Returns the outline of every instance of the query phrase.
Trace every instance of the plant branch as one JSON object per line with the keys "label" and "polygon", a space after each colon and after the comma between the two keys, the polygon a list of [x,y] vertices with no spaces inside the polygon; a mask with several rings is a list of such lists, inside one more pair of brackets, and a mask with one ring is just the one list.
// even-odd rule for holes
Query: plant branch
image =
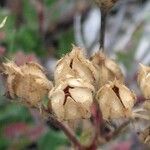
{"label": "plant branch", "polygon": [[129,124],[131,121],[132,120],[129,120],[125,122],[121,125],[119,126],[121,127],[119,127],[115,130],[113,134],[113,138],[117,137]]}
{"label": "plant branch", "polygon": [[95,135],[90,145],[87,149],[88,150],[96,150],[97,146],[98,136],[99,138],[100,133],[100,129],[101,125],[103,122],[102,114],[97,101],[95,101],[93,105],[92,111],[92,115],[94,120],[95,131]]}
{"label": "plant branch", "polygon": [[105,10],[101,9],[101,22],[100,35],[100,50],[104,51],[105,47],[104,44],[105,46],[105,32],[106,24],[107,16],[107,12]]}
{"label": "plant branch", "polygon": [[64,124],[58,120],[53,116],[50,114],[48,110],[44,109],[43,110],[42,114],[47,116],[46,117],[50,123],[56,126],[64,132],[64,133],[68,138],[74,145],[77,149],[78,150],[83,150],[84,148],[76,137],[74,133]]}

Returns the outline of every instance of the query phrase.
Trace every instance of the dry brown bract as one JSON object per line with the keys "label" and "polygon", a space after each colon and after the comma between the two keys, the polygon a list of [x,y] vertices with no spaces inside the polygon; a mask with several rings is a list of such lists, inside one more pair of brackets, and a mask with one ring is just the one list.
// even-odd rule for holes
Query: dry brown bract
{"label": "dry brown bract", "polygon": [[33,106],[35,106],[39,104],[39,103],[52,87],[52,83],[48,80],[44,73],[44,71],[42,67],[39,64],[35,63],[27,63],[22,66],[18,67],[15,63],[11,62],[7,62],[9,63],[3,63],[4,71],[4,72],[7,76],[7,86],[10,97],[14,99],[16,96],[20,98],[23,102],[28,103]]}
{"label": "dry brown bract", "polygon": [[142,142],[146,144],[150,145],[150,127],[148,127],[148,128],[144,130],[144,131],[140,133],[139,137]]}
{"label": "dry brown bract", "polygon": [[140,66],[140,67],[138,75],[138,83],[143,94],[145,98],[145,99],[149,99],[150,101],[150,67],[142,65],[141,63]]}
{"label": "dry brown bract", "polygon": [[123,83],[124,82],[124,78],[121,70],[118,64],[117,64],[112,60],[106,56],[106,55],[101,52],[99,52],[95,54],[91,59],[92,62],[96,69],[97,69],[99,76],[98,88],[102,87],[104,85],[110,81],[114,81],[116,79]]}
{"label": "dry brown bract", "polygon": [[119,82],[120,81],[114,80],[116,81],[110,82],[102,87],[98,92],[97,95],[97,99],[101,110],[103,115],[104,119],[108,120],[111,119],[115,119],[123,117],[131,117],[132,113],[132,109],[134,105],[135,101],[136,98],[134,93],[129,90],[126,86]]}
{"label": "dry brown bract", "polygon": [[110,10],[115,4],[118,0],[94,0],[98,5],[99,7],[106,11]]}
{"label": "dry brown bract", "polygon": [[79,48],[74,46],[72,51],[60,60],[57,65],[54,75],[55,79],[55,84],[58,85],[60,81],[64,81],[68,79],[69,78],[81,78],[86,81],[89,82],[94,85],[97,81],[98,79],[98,75],[96,70],[92,63],[87,59],[85,57],[83,54],[83,50]]}
{"label": "dry brown bract", "polygon": [[75,119],[88,118],[91,116],[90,109],[93,102],[93,97],[94,87],[89,83],[85,81],[80,78],[69,78],[71,79],[67,79],[64,83],[63,81],[57,86],[50,91],[49,96],[50,101],[49,102],[49,109],[52,109],[54,113],[60,121],[61,120],[70,120]]}

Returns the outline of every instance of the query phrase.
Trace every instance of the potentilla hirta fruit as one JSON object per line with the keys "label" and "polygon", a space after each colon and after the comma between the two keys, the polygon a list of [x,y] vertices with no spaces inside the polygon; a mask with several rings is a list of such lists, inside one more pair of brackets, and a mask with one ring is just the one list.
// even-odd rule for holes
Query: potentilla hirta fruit
{"label": "potentilla hirta fruit", "polygon": [[139,137],[142,142],[146,144],[150,145],[150,127],[147,128],[139,134]]}
{"label": "potentilla hirta fruit", "polygon": [[96,97],[98,101],[99,105],[103,115],[104,119],[108,120],[111,119],[117,119],[123,117],[131,117],[132,115],[132,109],[134,105],[136,98],[135,94],[131,91],[124,85],[118,81],[116,80],[112,81],[114,82],[109,82],[109,83],[104,85],[97,93],[97,95]]}
{"label": "potentilla hirta fruit", "polygon": [[116,79],[123,83],[124,82],[124,78],[121,70],[118,64],[114,61],[106,56],[105,54],[101,52],[98,52],[93,55],[95,56],[92,56],[91,61],[97,70],[99,75],[98,89],[99,88],[101,87],[110,81],[114,81]]}
{"label": "potentilla hirta fruit", "polygon": [[90,111],[92,103],[93,103],[93,96],[94,88],[91,84],[80,78],[68,78],[70,79],[66,79],[66,81],[61,81],[60,84],[52,89],[49,94],[49,109],[52,110],[59,120],[69,120],[85,118],[89,118],[91,115]]}
{"label": "potentilla hirta fruit", "polygon": [[73,48],[71,52],[63,57],[58,63],[56,69],[54,73],[55,84],[57,84],[58,85],[60,81],[65,81],[66,79],[74,77],[75,78],[81,78],[87,82],[89,82],[94,85],[97,81],[98,80],[98,76],[97,71],[91,62],[87,59],[85,57],[83,54],[83,49],[82,49],[78,47],[73,46]]}
{"label": "potentilla hirta fruit", "polygon": [[140,64],[140,68],[138,74],[138,83],[143,94],[145,99],[146,99],[150,100],[150,67],[142,65],[143,64]]}
{"label": "potentilla hirta fruit", "polygon": [[118,0],[94,0],[98,5],[100,8],[106,11],[109,11],[115,4]]}
{"label": "potentilla hirta fruit", "polygon": [[39,64],[31,62],[32,63],[27,63],[19,67],[13,62],[6,62],[8,63],[3,63],[4,71],[4,72],[7,76],[7,89],[11,98],[13,99],[17,97],[21,99],[24,103],[27,103],[31,105],[32,106],[38,106],[44,97],[49,91],[52,87],[52,83],[48,80],[44,73],[43,67],[39,65]]}

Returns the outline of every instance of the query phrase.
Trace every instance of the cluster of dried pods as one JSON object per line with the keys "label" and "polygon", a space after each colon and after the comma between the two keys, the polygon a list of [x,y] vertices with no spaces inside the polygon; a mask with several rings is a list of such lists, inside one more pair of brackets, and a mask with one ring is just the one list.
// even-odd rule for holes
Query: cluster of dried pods
{"label": "cluster of dried pods", "polygon": [[[113,60],[108,57],[103,53],[99,52],[95,54],[89,59],[86,58],[81,48],[73,46],[73,49],[70,53],[65,55],[62,59],[58,61],[54,74],[54,83],[48,80],[45,74],[43,67],[36,63],[27,63],[21,66],[17,66],[14,62],[9,62],[3,63],[3,71],[7,78],[7,91],[12,99],[18,98],[22,100],[22,102],[34,107],[42,109],[43,101],[44,97],[48,96],[48,101],[47,108],[58,120],[63,121],[83,119],[87,119],[91,117],[91,108],[94,101],[97,101],[98,106],[102,112],[103,120],[110,121],[114,119],[120,119],[140,117],[145,119],[149,119],[149,116],[145,116],[140,114],[143,109],[143,105],[145,110],[146,111],[150,112],[150,67],[141,64],[139,69],[138,76],[138,83],[141,90],[145,99],[145,103],[138,109],[134,108],[136,101],[136,95],[129,88],[125,86],[123,74],[118,64]],[[99,6],[105,14],[111,9],[117,0],[96,0],[95,1]],[[147,132],[150,129],[146,129],[139,137],[146,142],[150,141],[149,133],[147,137]],[[103,46],[104,36],[101,40],[102,47]]]}
{"label": "cluster of dried pods", "polygon": [[[48,104],[48,108],[59,120],[63,120],[84,119],[91,117],[91,107],[95,99],[98,103],[104,119],[107,120],[122,118],[128,118],[136,116],[133,108],[136,101],[136,96],[133,91],[127,88],[124,83],[124,78],[119,65],[109,58],[103,53],[99,52],[93,55],[90,60],[85,57],[82,49],[74,46],[72,51],[68,54],[58,61],[54,75],[54,84],[48,80],[45,74],[44,70],[39,64],[35,63],[27,63],[22,66],[18,66],[12,62],[3,63],[3,71],[7,76],[7,90],[11,98],[13,99],[16,97],[21,98],[23,102],[27,103],[31,106],[33,106],[41,108],[42,102],[44,97],[48,95],[49,100]],[[147,103],[150,98],[150,67],[140,65],[138,76],[138,82]]]}

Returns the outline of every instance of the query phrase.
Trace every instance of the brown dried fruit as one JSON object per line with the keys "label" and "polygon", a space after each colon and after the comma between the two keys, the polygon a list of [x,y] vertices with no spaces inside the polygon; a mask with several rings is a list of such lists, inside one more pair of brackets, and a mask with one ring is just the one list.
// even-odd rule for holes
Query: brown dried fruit
{"label": "brown dried fruit", "polygon": [[98,89],[99,88],[101,87],[110,81],[114,81],[116,79],[123,83],[124,82],[124,78],[121,70],[118,64],[117,64],[112,60],[106,56],[106,55],[101,52],[97,52],[99,53],[95,53],[95,54],[91,59],[91,61],[97,70],[97,71],[99,75]]}
{"label": "brown dried fruit", "polygon": [[102,87],[97,93],[97,96],[96,96],[101,110],[103,115],[104,119],[108,120],[111,119],[115,119],[123,117],[131,117],[132,111],[133,105],[134,107],[135,100],[136,98],[134,93],[129,90],[126,86],[119,82],[120,81],[114,80],[116,81],[110,82]]}
{"label": "brown dried fruit", "polygon": [[9,63],[3,63],[4,68],[4,72],[7,76],[7,86],[10,97],[14,99],[15,97],[16,96],[22,99],[25,103],[29,103],[30,105],[35,106],[39,104],[39,103],[42,99],[48,92],[52,87],[52,83],[48,80],[44,73],[44,71],[42,67],[39,64],[35,63],[27,63],[22,66],[18,67],[15,63],[11,62],[7,62]]}
{"label": "brown dried fruit", "polygon": [[93,85],[97,82],[98,78],[98,75],[96,70],[92,63],[87,59],[85,57],[82,52],[83,50],[79,48],[74,46],[72,51],[60,60],[58,63],[54,74],[55,80],[56,85],[58,85],[60,81],[65,81],[66,79],[74,77],[75,78],[81,78],[86,81],[92,83]]}
{"label": "brown dried fruit", "polygon": [[94,87],[90,84],[87,81],[87,83],[83,80],[79,78],[70,78],[63,82],[63,81],[57,86],[50,91],[49,96],[50,101],[49,102],[49,107],[50,111],[52,109],[54,113],[60,121],[61,120],[68,120],[84,118],[88,118],[91,116],[90,109],[91,106],[93,102],[93,97]]}
{"label": "brown dried fruit", "polygon": [[142,142],[146,144],[150,145],[150,127],[147,128],[142,132],[139,134],[139,137]]}
{"label": "brown dried fruit", "polygon": [[94,0],[98,5],[101,9],[105,10],[106,12],[112,8],[118,0]]}
{"label": "brown dried fruit", "polygon": [[141,63],[140,66],[140,67],[138,75],[138,83],[143,94],[145,98],[146,99],[150,99],[150,67],[142,65]]}

